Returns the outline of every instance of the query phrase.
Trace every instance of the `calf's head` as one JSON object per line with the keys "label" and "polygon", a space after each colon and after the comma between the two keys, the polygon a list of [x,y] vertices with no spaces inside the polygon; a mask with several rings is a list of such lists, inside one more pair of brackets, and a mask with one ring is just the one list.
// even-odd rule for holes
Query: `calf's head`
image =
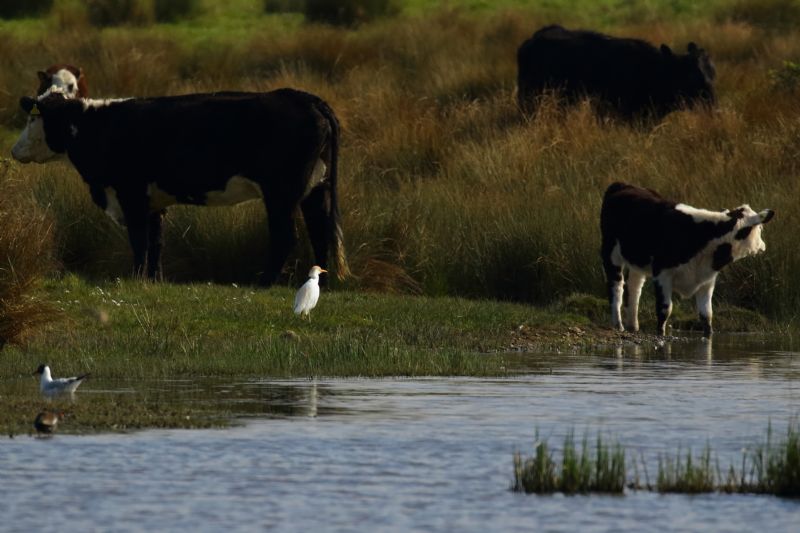
{"label": "calf's head", "polygon": [[23,97],[20,101],[20,106],[28,115],[28,121],[18,140],[12,148],[12,156],[17,160],[24,163],[33,162],[43,163],[54,159],[65,153],[70,137],[74,137],[78,131],[72,121],[76,112],[82,108],[81,101],[67,99],[61,91],[57,91],[51,88],[43,95],[37,98]]}
{"label": "calf's head", "polygon": [[87,97],[88,93],[86,81],[85,77],[81,68],[68,65],[53,65],[45,71],[38,71],[39,87],[37,91],[37,95],[43,95],[50,87],[55,87],[62,92],[67,98]]}
{"label": "calf's head", "polygon": [[730,216],[737,219],[736,225],[725,237],[725,243],[719,246],[729,245],[729,262],[766,251],[766,246],[762,238],[762,226],[774,217],[774,211],[767,209],[757,213],[749,206],[745,204],[726,213]]}

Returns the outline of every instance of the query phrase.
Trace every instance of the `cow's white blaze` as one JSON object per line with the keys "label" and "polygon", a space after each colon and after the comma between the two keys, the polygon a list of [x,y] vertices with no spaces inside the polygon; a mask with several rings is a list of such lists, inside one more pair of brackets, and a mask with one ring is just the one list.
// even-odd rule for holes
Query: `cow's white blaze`
{"label": "cow's white blaze", "polygon": [[50,149],[46,141],[44,127],[42,117],[35,115],[28,117],[28,123],[15,144],[12,148],[12,156],[17,160],[24,163],[32,162],[43,163],[48,161],[60,155]]}
{"label": "cow's white blaze", "polygon": [[116,191],[111,187],[105,187],[106,201],[106,206],[105,213],[116,223],[121,226],[126,226],[125,217],[117,197]]}
{"label": "cow's white blaze", "polygon": [[67,98],[75,98],[78,93],[78,81],[73,73],[66,69],[61,69],[51,76],[51,84],[60,90]]}
{"label": "cow's white blaze", "polygon": [[263,198],[261,187],[256,182],[241,176],[232,176],[226,183],[225,189],[221,191],[210,191],[206,193],[206,205],[211,206],[228,206],[252,200]]}

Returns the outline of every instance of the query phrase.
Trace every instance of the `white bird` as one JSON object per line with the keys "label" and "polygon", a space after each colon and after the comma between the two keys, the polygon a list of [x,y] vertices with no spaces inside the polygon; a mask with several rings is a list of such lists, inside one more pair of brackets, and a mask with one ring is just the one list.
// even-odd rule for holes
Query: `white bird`
{"label": "white bird", "polygon": [[309,279],[301,286],[296,295],[294,302],[294,313],[302,318],[307,317],[310,319],[310,312],[316,305],[318,301],[320,293],[319,282],[319,277],[320,273],[324,273],[328,271],[316,265],[309,270]]}
{"label": "white bird", "polygon": [[39,366],[34,374],[40,374],[40,392],[47,396],[51,396],[64,393],[73,394],[82,382],[89,374],[85,374],[75,377],[52,379],[51,372],[49,366],[43,364]]}

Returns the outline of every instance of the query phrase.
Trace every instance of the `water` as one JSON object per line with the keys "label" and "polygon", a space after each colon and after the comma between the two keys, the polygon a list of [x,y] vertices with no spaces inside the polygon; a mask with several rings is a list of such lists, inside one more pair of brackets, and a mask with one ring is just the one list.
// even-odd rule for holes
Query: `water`
{"label": "water", "polygon": [[63,530],[103,531],[192,530],[447,531],[800,531],[800,501],[766,496],[712,495],[692,496],[629,492],[624,496],[536,496],[511,493],[513,451],[531,453],[536,430],[557,448],[568,431],[594,436],[598,430],[645,458],[653,482],[658,454],[689,447],[699,452],[708,441],[720,458],[721,468],[740,463],[742,447],[762,442],[769,419],[780,436],[789,420],[800,413],[800,355],[749,337],[719,337],[712,345],[702,342],[674,345],[647,354],[634,347],[599,355],[521,355],[513,363],[517,376],[507,379],[420,379],[216,382],[157,384],[174,392],[177,401],[224,401],[243,421],[232,429],[194,431],[180,430],[82,436],[58,435],[50,440],[22,437],[0,442],[0,531]]}

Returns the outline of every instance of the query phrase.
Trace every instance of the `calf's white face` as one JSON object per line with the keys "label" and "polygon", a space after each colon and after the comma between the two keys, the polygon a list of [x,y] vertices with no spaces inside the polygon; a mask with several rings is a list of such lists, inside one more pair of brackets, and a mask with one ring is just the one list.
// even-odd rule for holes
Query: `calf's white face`
{"label": "calf's white face", "polygon": [[60,90],[67,98],[75,98],[78,93],[78,81],[73,73],[66,69],[62,69],[51,75],[50,82],[53,86]]}
{"label": "calf's white face", "polygon": [[17,160],[23,163],[35,162],[40,163],[46,162],[60,155],[50,149],[46,141],[44,126],[42,117],[37,113],[31,113],[28,118],[28,121],[18,140],[12,148],[12,156]]}
{"label": "calf's white face", "polygon": [[762,238],[763,223],[768,222],[772,217],[774,213],[770,210],[765,210],[757,214],[750,206],[745,204],[738,208],[743,210],[743,217],[736,226],[734,230],[731,242],[732,246],[732,254],[734,261],[751,255],[755,255],[766,250],[766,246]]}

